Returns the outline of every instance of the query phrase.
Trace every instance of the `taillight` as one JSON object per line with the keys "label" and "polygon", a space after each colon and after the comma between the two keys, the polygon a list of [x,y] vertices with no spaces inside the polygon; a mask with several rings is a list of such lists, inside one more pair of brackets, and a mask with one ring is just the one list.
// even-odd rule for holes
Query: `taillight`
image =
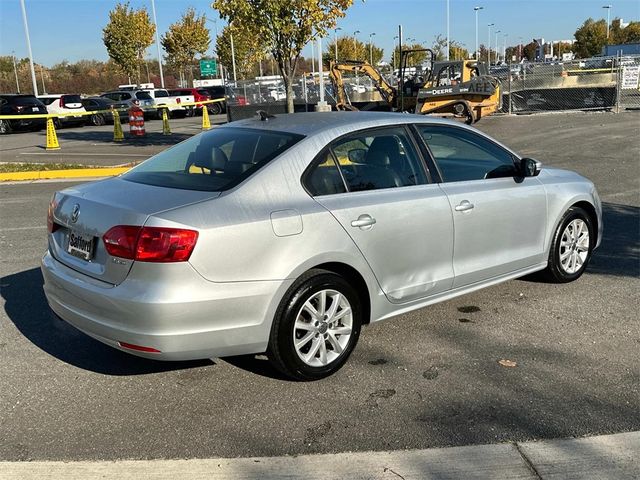
{"label": "taillight", "polygon": [[176,103],[179,104],[181,103],[181,98],[177,97],[179,98],[176,98]]}
{"label": "taillight", "polygon": [[54,220],[54,213],[57,203],[54,198],[50,202],[48,209],[47,218],[47,227],[49,234],[54,232],[60,227]]}
{"label": "taillight", "polygon": [[136,243],[141,227],[131,226],[115,226],[106,232],[103,237],[103,242],[108,253],[113,256],[129,259],[135,259]]}
{"label": "taillight", "polygon": [[61,95],[59,102],[60,108],[64,108],[65,106],[65,102],[64,98],[66,97],[62,96]]}
{"label": "taillight", "polygon": [[108,253],[113,256],[147,262],[180,262],[188,260],[195,246],[198,236],[198,232],[192,230],[171,228],[153,227],[117,226],[110,229],[103,237],[104,244]]}

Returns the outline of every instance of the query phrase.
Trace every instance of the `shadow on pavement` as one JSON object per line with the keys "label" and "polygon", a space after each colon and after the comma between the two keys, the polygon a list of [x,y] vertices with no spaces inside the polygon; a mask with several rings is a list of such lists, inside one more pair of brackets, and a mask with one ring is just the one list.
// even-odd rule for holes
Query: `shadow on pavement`
{"label": "shadow on pavement", "polygon": [[632,206],[608,203],[603,203],[603,217],[604,229],[603,238],[600,246],[595,252],[587,271],[593,273],[620,276],[640,277],[640,208]]}
{"label": "shadow on pavement", "polygon": [[5,310],[9,318],[23,335],[35,345],[56,358],[79,368],[107,375],[137,375],[193,368],[213,364],[211,360],[183,362],[165,362],[146,359],[127,354],[94,340],[57,317],[49,308],[42,288],[43,280],[40,269],[35,268],[7,276],[0,279],[2,296],[5,300]]}

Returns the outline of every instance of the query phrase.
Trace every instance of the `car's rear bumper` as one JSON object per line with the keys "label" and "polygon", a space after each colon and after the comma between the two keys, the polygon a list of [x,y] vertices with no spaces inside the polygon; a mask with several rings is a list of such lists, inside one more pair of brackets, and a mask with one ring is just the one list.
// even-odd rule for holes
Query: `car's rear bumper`
{"label": "car's rear bumper", "polygon": [[[205,280],[187,263],[165,265],[164,274],[143,271],[149,264],[139,267],[140,272],[135,273],[136,263],[126,281],[116,286],[93,279],[63,265],[47,252],[43,257],[41,266],[44,279],[44,289],[49,305],[58,316],[80,330],[102,342],[135,355],[162,360],[188,360],[264,352],[266,349],[277,298],[291,283],[279,281],[216,283]],[[121,342],[156,349],[158,354],[122,348]]]}

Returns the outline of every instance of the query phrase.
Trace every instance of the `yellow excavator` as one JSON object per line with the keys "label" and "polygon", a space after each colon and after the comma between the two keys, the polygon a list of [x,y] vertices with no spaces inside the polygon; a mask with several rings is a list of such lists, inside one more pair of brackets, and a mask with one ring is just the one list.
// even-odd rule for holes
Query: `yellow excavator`
{"label": "yellow excavator", "polygon": [[[368,76],[385,101],[394,111],[411,112],[419,114],[434,114],[444,116],[452,116],[463,119],[469,124],[477,122],[481,118],[500,109],[502,96],[500,81],[489,74],[485,63],[474,60],[444,61],[434,61],[434,53],[429,49],[402,50],[400,80],[398,88],[388,83],[375,67],[365,61],[345,61],[339,64],[331,60],[329,73],[336,93],[336,109],[341,110],[358,110],[350,102],[345,91],[342,72],[350,72]],[[412,52],[428,52],[429,66],[422,76],[417,73],[405,81],[406,62]]]}

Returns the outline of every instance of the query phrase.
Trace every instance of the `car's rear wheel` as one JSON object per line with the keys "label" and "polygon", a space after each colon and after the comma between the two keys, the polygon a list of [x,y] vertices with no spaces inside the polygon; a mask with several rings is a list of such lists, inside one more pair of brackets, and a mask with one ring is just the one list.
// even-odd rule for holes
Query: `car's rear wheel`
{"label": "car's rear wheel", "polygon": [[220,102],[215,102],[217,103],[213,103],[209,104],[209,110],[211,114],[218,114],[222,113],[222,106]]}
{"label": "car's rear wheel", "polygon": [[547,268],[544,272],[547,279],[556,283],[563,283],[575,280],[581,276],[589,263],[595,241],[595,230],[591,218],[584,209],[577,207],[572,207],[565,214],[561,220],[552,240]]}
{"label": "car's rear wheel", "polygon": [[104,115],[100,114],[94,114],[90,116],[91,123],[92,125],[97,126],[101,126],[105,125],[106,121]]}
{"label": "car's rear wheel", "polygon": [[344,365],[358,340],[362,322],[362,309],[359,295],[344,278],[331,272],[317,269],[306,273],[289,289],[282,302],[275,317],[269,344],[268,355],[274,366],[288,377],[305,381],[321,379],[334,373]]}

